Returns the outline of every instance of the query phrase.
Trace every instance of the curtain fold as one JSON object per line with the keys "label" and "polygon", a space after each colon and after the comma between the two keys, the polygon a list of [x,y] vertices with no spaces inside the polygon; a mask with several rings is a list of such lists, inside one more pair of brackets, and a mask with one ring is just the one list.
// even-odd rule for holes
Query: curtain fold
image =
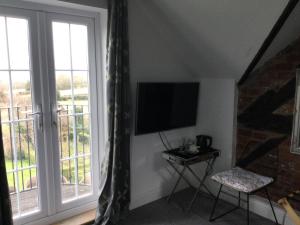
{"label": "curtain fold", "polygon": [[106,67],[107,89],[108,131],[108,145],[105,151],[105,155],[102,164],[101,173],[100,196],[98,202],[98,206],[94,225],[108,225],[117,224],[120,219],[128,212],[130,199],[130,108],[130,104],[129,65],[128,27],[128,15],[127,0],[109,0],[108,8],[107,53],[107,69]]}
{"label": "curtain fold", "polygon": [[[10,199],[8,185],[6,171],[5,162],[4,151],[2,135],[2,127],[0,123],[0,224],[3,225],[13,225],[12,218],[11,204]],[[1,123],[1,119],[0,117],[0,121]]]}

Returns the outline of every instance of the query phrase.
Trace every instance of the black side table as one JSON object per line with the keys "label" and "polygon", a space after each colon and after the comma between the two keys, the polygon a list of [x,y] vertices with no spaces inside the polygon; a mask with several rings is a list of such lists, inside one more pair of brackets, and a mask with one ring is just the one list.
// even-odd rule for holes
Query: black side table
{"label": "black side table", "polygon": [[[200,192],[202,187],[205,188],[208,193],[213,197],[215,197],[207,187],[205,184],[207,177],[211,174],[213,170],[213,166],[216,159],[220,154],[220,151],[215,149],[211,148],[196,154],[191,154],[179,149],[175,149],[164,151],[162,154],[162,156],[168,163],[179,175],[179,176],[172,190],[172,191],[167,200],[169,202],[171,199],[179,184],[182,179],[191,187],[196,189],[193,197],[188,207],[187,211],[188,213],[191,209]],[[197,175],[190,166],[202,162],[206,162],[207,165],[204,174],[202,178]],[[198,187],[194,187],[189,180],[185,177],[185,173],[186,169],[192,174],[199,183]],[[182,167],[181,171],[174,165],[178,165]]]}

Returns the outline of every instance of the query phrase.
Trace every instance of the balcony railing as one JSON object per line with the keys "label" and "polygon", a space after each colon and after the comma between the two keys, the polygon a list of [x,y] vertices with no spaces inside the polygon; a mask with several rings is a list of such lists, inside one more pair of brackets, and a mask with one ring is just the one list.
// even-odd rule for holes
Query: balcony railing
{"label": "balcony railing", "polygon": [[[36,142],[35,144],[34,125],[33,118],[30,114],[32,110],[32,106],[28,106],[16,107],[12,108],[8,107],[0,107],[0,114],[3,136],[7,174],[10,192],[13,195],[17,190],[17,185],[19,193],[36,189],[38,180]],[[66,104],[58,106],[58,117],[57,122],[59,142],[61,173],[61,183],[65,185],[73,185],[77,184],[82,186],[91,184],[90,169],[90,135],[88,109],[88,105],[69,105]],[[75,156],[78,160],[74,161]],[[76,161],[77,165],[73,165]],[[13,115],[13,119],[10,117]]]}

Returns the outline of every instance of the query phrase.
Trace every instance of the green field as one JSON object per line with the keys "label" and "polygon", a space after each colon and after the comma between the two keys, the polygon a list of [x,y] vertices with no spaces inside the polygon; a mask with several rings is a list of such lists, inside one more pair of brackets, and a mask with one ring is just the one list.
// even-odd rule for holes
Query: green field
{"label": "green field", "polygon": [[[32,179],[33,185],[35,184],[34,177],[36,177],[36,170],[37,169],[33,168],[32,169],[28,169],[21,171],[20,170],[18,174],[19,178],[19,189],[20,191],[25,190],[30,187],[30,174]],[[66,178],[68,183],[75,183],[75,164],[74,160],[69,160],[71,161],[65,161],[61,164],[61,168],[63,172],[63,176]],[[85,169],[86,179],[89,175],[90,169],[90,159],[88,158],[87,157],[84,161],[83,158],[78,158],[78,180],[79,182],[84,180],[84,166],[85,164]],[[8,185],[9,183],[10,190],[13,190],[14,184],[14,182],[13,173],[7,173]],[[29,165],[29,160],[25,159],[23,159],[21,165],[21,161],[18,162],[18,167],[19,169],[23,167],[28,167]],[[10,160],[8,158],[6,161],[6,170],[12,170],[13,166]],[[23,186],[24,184],[24,188],[23,190]],[[17,185],[16,182],[15,185]]]}
{"label": "green field", "polygon": [[[33,185],[31,186],[35,186],[36,168],[23,170],[18,172],[19,182],[19,190],[21,191],[31,187],[30,182],[30,177],[31,177]],[[19,169],[28,167],[36,164],[34,147],[30,143],[29,155],[27,150],[23,150],[21,155],[18,149],[18,167]],[[75,183],[75,159],[64,161],[60,164],[64,182],[69,183]],[[84,174],[89,178],[90,166],[90,159],[88,155],[86,158],[77,158],[78,177],[78,181],[82,183],[84,182]],[[73,141],[67,142],[69,141],[65,140],[58,146],[63,149],[61,158],[66,158],[74,155]],[[80,155],[84,153],[86,154],[90,153],[90,147],[89,143],[83,143],[87,140],[83,140],[84,142],[77,141],[77,146],[78,154]],[[8,172],[7,175],[8,183],[11,191],[14,190],[13,187],[18,184],[14,182],[14,176],[12,172]],[[6,170],[9,171],[14,169],[14,163],[10,157],[6,157]],[[16,173],[15,175],[15,181],[16,179]]]}

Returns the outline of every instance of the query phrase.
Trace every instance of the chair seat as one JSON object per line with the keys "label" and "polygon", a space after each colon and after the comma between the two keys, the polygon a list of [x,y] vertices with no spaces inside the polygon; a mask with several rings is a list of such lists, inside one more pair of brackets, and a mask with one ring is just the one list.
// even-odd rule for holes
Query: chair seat
{"label": "chair seat", "polygon": [[212,176],[211,179],[219,183],[236,190],[240,192],[249,193],[253,192],[257,190],[266,186],[274,181],[274,179],[270,177],[263,176],[243,169],[238,167],[233,168],[233,169],[218,173]]}

